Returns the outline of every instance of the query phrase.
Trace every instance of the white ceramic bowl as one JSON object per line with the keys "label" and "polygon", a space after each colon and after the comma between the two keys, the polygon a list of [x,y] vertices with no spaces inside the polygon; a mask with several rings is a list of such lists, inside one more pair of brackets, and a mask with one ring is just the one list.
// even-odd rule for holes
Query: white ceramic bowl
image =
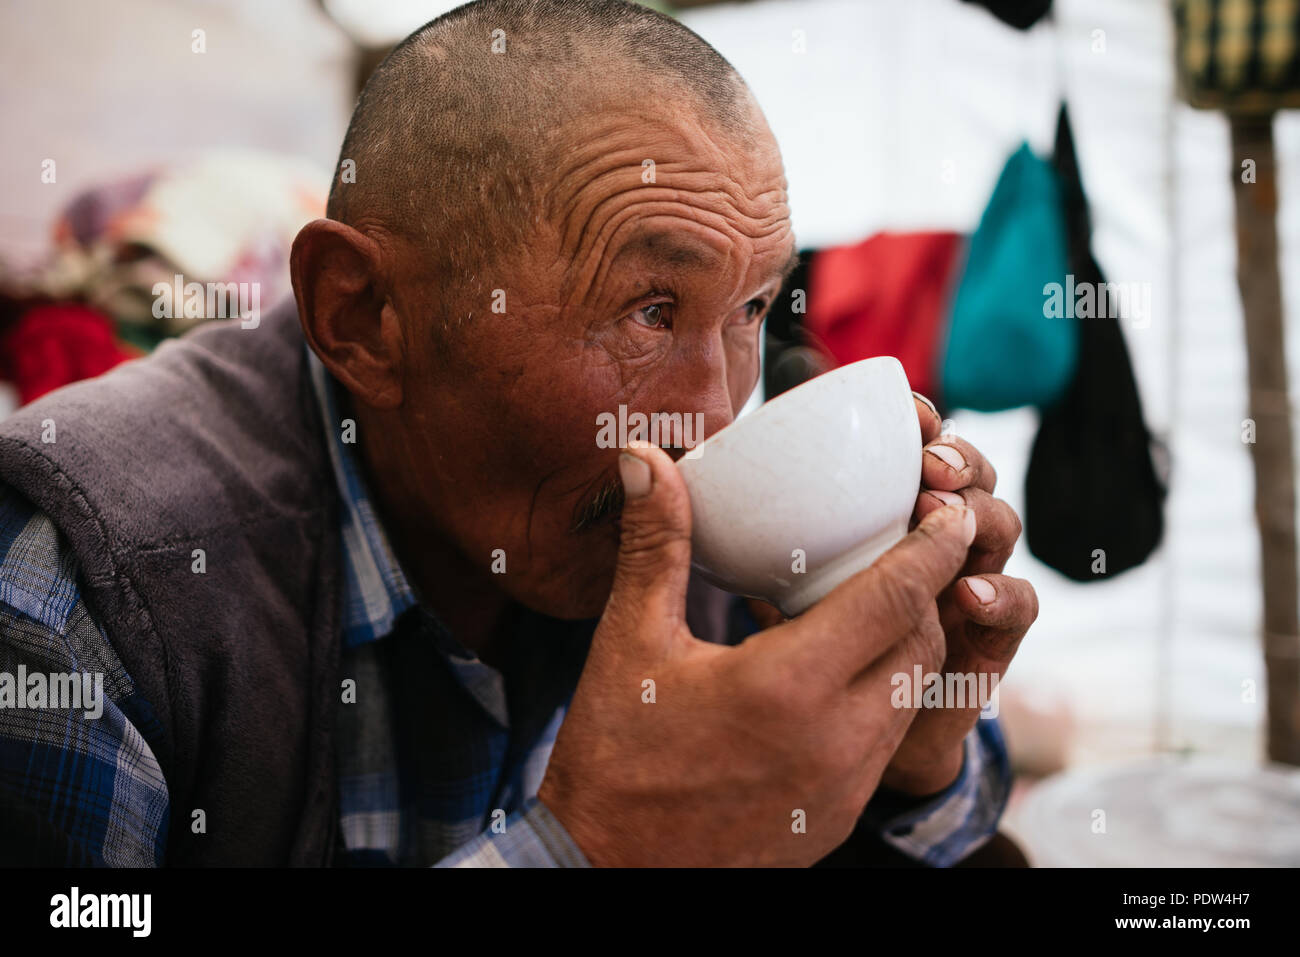
{"label": "white ceramic bowl", "polygon": [[892,357],[877,357],[853,363],[817,377],[769,401],[706,440],[677,462],[690,494],[693,519],[692,564],[707,580],[729,591],[768,600],[789,616],[801,613],[849,577],[868,566],[905,535],[919,489],[922,453],[919,423],[911,390],[900,362]]}

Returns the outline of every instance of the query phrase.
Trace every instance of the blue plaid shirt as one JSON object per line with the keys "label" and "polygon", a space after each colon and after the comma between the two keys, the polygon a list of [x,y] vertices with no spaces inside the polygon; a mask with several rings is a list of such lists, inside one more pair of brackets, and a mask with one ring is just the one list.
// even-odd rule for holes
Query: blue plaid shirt
{"label": "blue plaid shirt", "polygon": [[[327,432],[335,479],[341,494],[344,566],[342,679],[348,682],[338,720],[339,837],[335,865],[586,866],[588,861],[536,794],[578,678],[596,622],[561,622],[520,610],[500,671],[484,663],[455,639],[432,612],[418,602],[377,520],[352,448],[343,441],[332,379],[312,355],[313,382]],[[161,731],[148,703],[140,697],[83,601],[75,557],[52,523],[23,498],[0,483],[0,673],[94,671],[104,674],[104,714],[95,719],[78,710],[0,708],[0,857],[9,836],[21,833],[23,848],[73,864],[153,866],[163,864],[167,832],[169,794],[152,747]],[[991,837],[1007,800],[1012,775],[997,720],[984,720],[968,735],[961,775],[945,792],[927,801],[896,807],[874,798],[865,815],[886,842],[928,865],[949,866]]]}

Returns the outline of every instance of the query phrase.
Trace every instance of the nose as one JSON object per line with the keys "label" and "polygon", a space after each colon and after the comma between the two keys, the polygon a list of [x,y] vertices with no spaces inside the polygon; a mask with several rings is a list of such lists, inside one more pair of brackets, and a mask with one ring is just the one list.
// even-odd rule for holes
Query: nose
{"label": "nose", "polygon": [[[662,411],[682,414],[682,430],[680,439],[672,443],[675,447],[669,451],[674,459],[680,458],[690,448],[697,446],[733,421],[740,407],[732,394],[740,390],[746,393],[737,400],[741,405],[748,396],[748,386],[755,384],[749,381],[733,383],[731,379],[746,375],[746,370],[729,366],[727,353],[720,338],[711,339],[682,360],[671,393],[673,406]],[[756,369],[747,374],[753,377]]]}

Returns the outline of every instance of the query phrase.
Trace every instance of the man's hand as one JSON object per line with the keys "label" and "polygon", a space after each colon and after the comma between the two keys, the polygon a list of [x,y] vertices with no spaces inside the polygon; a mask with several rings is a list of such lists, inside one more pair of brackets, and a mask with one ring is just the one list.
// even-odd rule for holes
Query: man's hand
{"label": "man's hand", "polygon": [[933,509],[902,542],[797,619],[778,624],[733,647],[701,642],[685,626],[685,598],[689,575],[691,518],[688,492],[670,457],[657,447],[637,446],[620,463],[626,495],[614,584],[570,708],[559,733],[539,795],[593,865],[809,866],[847,840],[917,711],[891,706],[891,676],[919,664],[929,672],[944,662],[946,647],[934,599],[962,568],[975,532],[974,515],[963,506]]}
{"label": "man's hand", "polygon": [[[1021,522],[1009,505],[992,496],[996,481],[996,471],[972,445],[953,435],[941,435],[941,420],[931,405],[918,398],[917,406],[924,446],[921,490],[913,517],[918,521],[948,505],[963,504],[975,510],[977,533],[967,558],[955,579],[939,594],[938,609],[946,640],[946,655],[940,673],[1004,675],[1022,639],[1038,614],[1037,596],[1029,582],[1001,574],[1021,532]],[[917,796],[941,792],[953,782],[961,771],[964,741],[981,711],[977,701],[972,708],[921,709],[880,781],[893,790]]]}

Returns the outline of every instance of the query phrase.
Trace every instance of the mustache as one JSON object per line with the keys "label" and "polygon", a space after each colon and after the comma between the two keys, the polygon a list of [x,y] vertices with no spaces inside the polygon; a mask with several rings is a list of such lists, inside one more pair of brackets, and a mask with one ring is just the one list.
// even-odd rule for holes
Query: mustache
{"label": "mustache", "polygon": [[[597,480],[596,486],[588,496],[581,500],[574,510],[570,528],[570,533],[577,533],[608,523],[611,517],[623,509],[625,498],[622,483],[618,477],[609,477],[602,480]],[[675,462],[690,450],[684,446],[678,445],[660,446]]]}
{"label": "mustache", "polygon": [[593,491],[574,508],[570,531],[576,533],[607,524],[611,517],[622,510],[624,503],[624,491],[621,480],[615,477],[602,480]]}

